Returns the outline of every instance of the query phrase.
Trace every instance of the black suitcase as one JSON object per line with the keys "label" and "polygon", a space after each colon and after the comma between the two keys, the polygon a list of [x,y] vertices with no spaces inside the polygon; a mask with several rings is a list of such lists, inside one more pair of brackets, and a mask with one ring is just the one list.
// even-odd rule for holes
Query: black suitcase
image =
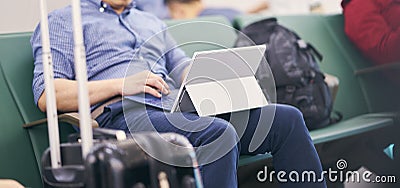
{"label": "black suitcase", "polygon": [[[170,187],[175,188],[198,188],[202,187],[201,180],[195,156],[195,152],[185,137],[174,133],[142,133],[140,134],[133,134],[132,138],[120,141],[113,139],[95,139],[95,144],[85,160],[82,160],[81,146],[80,143],[71,143],[61,144],[61,156],[63,167],[55,169],[51,167],[50,160],[50,150],[46,150],[42,158],[42,171],[45,187],[76,187],[99,188],[166,188]],[[152,156],[162,157],[163,160],[174,164],[179,164],[179,166],[171,165],[156,159]]]}

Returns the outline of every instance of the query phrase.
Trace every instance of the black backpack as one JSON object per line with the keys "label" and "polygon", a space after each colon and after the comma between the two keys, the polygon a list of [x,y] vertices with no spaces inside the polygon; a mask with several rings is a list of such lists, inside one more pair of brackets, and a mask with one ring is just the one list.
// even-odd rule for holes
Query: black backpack
{"label": "black backpack", "polygon": [[[325,76],[321,71],[317,63],[316,58],[320,61],[322,60],[321,54],[311,45],[302,40],[296,33],[279,24],[276,18],[269,18],[251,24],[242,29],[235,44],[236,47],[255,45],[266,44],[267,48],[265,53],[265,57],[268,62],[275,80],[276,92],[276,98],[278,103],[288,104],[297,107],[303,114],[304,119],[309,130],[320,128],[324,127],[332,123],[330,116],[333,104],[330,91],[324,80]],[[264,79],[266,72],[259,69],[256,74],[257,79]],[[260,82],[261,87],[266,87],[261,84]]]}

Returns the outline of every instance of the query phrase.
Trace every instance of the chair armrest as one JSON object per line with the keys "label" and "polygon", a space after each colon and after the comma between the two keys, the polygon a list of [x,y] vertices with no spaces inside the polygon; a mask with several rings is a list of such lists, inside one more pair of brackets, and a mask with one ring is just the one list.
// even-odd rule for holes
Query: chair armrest
{"label": "chair armrest", "polygon": [[400,69],[400,62],[396,62],[394,63],[379,65],[374,66],[361,69],[354,71],[354,73],[356,76],[360,76],[365,75],[372,73],[385,71],[390,70],[396,69]]}
{"label": "chair armrest", "polygon": [[[79,121],[79,114],[75,112],[71,113],[66,113],[58,115],[58,118],[59,122],[63,122],[78,126],[80,126]],[[35,126],[40,125],[47,122],[47,118],[43,118],[45,119],[42,119],[25,124],[23,124],[23,127],[26,128],[30,128]],[[98,127],[99,127],[98,122],[95,120],[93,118],[91,123],[93,128]]]}

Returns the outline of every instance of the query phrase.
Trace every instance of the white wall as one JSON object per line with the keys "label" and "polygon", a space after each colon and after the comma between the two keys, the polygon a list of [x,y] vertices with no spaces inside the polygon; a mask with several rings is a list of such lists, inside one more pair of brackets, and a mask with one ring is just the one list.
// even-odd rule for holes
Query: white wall
{"label": "white wall", "polygon": [[[281,0],[203,0],[203,2],[207,5],[205,6],[224,7],[230,7],[244,12],[257,5],[258,3],[267,1],[283,1]],[[330,14],[341,13],[341,9],[340,4],[341,0],[309,0],[312,1],[320,1],[323,9],[323,13]]]}
{"label": "white wall", "polygon": [[329,14],[333,14],[342,13],[342,8],[340,4],[341,2],[341,0],[323,0],[322,3],[325,13]]}
{"label": "white wall", "polygon": [[250,9],[253,8],[260,3],[267,1],[265,0],[203,0],[203,1],[206,6],[215,7],[228,7],[232,8],[245,12]]}
{"label": "white wall", "polygon": [[[0,33],[30,32],[33,31],[40,19],[39,4],[40,0],[2,0],[2,5],[0,13]],[[47,5],[49,11],[66,6],[66,5],[70,4],[70,0],[47,0]]]}
{"label": "white wall", "polygon": [[[31,32],[35,28],[39,21],[39,4],[40,0],[2,0],[2,5],[0,13],[0,33]],[[266,0],[202,0],[209,6],[226,6],[239,9],[240,10],[245,11],[257,4]],[[340,2],[342,0],[321,0],[325,13],[341,13]],[[50,11],[59,8],[63,7],[69,4],[71,0],[47,0],[48,10]]]}

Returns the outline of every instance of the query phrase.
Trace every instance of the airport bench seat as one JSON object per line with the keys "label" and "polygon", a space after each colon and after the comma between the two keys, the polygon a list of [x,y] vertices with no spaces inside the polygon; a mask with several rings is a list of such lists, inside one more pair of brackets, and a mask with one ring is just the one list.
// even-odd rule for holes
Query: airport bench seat
{"label": "airport bench seat", "polygon": [[390,117],[392,116],[379,113],[367,113],[369,114],[360,115],[337,123],[331,126],[321,129],[310,131],[310,135],[312,139],[314,144],[318,144],[335,140],[350,136],[357,135],[362,133],[392,125],[394,125],[394,118]]}
{"label": "airport bench seat", "polygon": [[[321,64],[323,70],[339,77],[341,82],[334,108],[344,114],[345,120],[332,126],[309,132],[315,144],[329,142],[396,124],[395,119],[396,113],[381,113],[394,110],[387,100],[387,96],[395,95],[386,93],[385,88],[377,82],[368,82],[365,78],[354,75],[354,71],[371,66],[351,45],[344,36],[341,15],[328,16],[310,15],[311,16],[277,18],[297,31],[304,38],[310,41],[324,54],[326,63]],[[31,122],[45,117],[45,114],[39,111],[33,102],[33,96],[31,90],[31,85],[33,73],[33,59],[29,40],[32,33],[20,33],[18,34],[6,34],[0,35],[0,125],[3,130],[0,134],[0,148],[2,152],[0,156],[0,177],[16,179],[27,187],[41,187],[40,172],[40,160],[42,152],[48,147],[47,132],[47,126],[38,126],[28,129],[23,129],[22,124]],[[219,17],[195,19],[196,23],[180,27],[176,25],[183,24],[188,21],[168,21],[166,25],[175,26],[169,31],[190,57],[194,51],[200,50],[224,48],[233,46],[236,36],[236,31],[230,29],[230,23],[224,19]],[[268,155],[259,155],[255,156],[241,156],[239,165],[244,166],[271,157]],[[75,132],[71,125],[60,125],[61,139],[65,140],[67,134]],[[244,18],[238,18],[235,26],[244,25],[239,23],[250,23],[261,17]],[[382,78],[377,73],[373,77]],[[372,91],[376,88],[383,92]],[[213,22],[218,24],[209,24]]]}
{"label": "airport bench seat", "polygon": [[[40,166],[41,156],[44,150],[49,146],[48,139],[47,126],[38,126],[28,129],[22,128],[22,125],[45,117],[45,114],[39,111],[33,101],[33,96],[31,87],[33,75],[33,62],[32,51],[29,41],[32,33],[19,33],[17,34],[6,34],[0,35],[0,125],[2,130],[0,134],[0,148],[1,152],[0,159],[0,178],[8,178],[17,180],[26,187],[42,187],[42,183],[40,173]],[[60,133],[61,141],[66,141],[69,134],[76,131],[69,125],[62,123],[60,125]]]}
{"label": "airport bench seat", "polygon": [[[396,115],[392,113],[369,113],[351,118],[344,121],[339,122],[331,126],[321,129],[310,131],[310,135],[312,139],[314,144],[319,144],[341,139],[352,136],[357,135],[370,131],[385,127],[386,126],[390,126],[394,124],[394,118]],[[239,163],[239,166],[243,166],[248,165],[256,161],[263,160],[273,157],[269,154],[262,155],[248,156],[241,156]]]}

